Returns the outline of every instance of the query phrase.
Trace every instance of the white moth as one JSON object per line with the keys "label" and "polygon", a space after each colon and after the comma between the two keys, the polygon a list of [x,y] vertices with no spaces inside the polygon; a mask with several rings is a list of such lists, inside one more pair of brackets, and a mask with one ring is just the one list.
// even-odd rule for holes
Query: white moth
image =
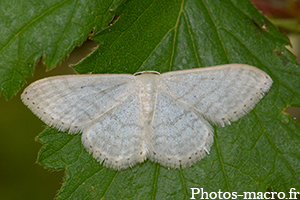
{"label": "white moth", "polygon": [[68,75],[46,78],[33,83],[25,89],[21,97],[23,102],[45,123],[62,131],[69,130],[69,133],[77,133],[82,131],[82,143],[89,153],[96,159],[105,166],[115,169],[125,169],[143,161],[148,158],[153,162],[157,162],[166,167],[175,168],[185,168],[200,160],[209,152],[213,142],[213,129],[209,123],[222,126],[228,125],[248,113],[270,88],[272,84],[272,80],[269,75],[259,69],[252,66],[241,64],[231,64],[197,69],[174,71],[161,74],[150,72],[140,72],[135,75],[123,74]]}

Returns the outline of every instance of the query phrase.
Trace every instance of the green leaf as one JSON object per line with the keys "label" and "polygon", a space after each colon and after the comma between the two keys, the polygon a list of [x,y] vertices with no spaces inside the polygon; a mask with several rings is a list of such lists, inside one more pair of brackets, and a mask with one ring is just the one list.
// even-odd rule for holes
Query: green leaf
{"label": "green leaf", "polygon": [[0,45],[0,92],[8,99],[15,95],[24,83],[25,79],[32,76],[35,63],[42,55],[48,70],[52,68],[64,59],[74,48],[82,43],[93,29],[100,30],[107,25],[115,14],[108,11],[115,7],[120,0],[80,0],[76,1],[64,0],[43,0],[39,1],[35,0],[5,0],[0,2],[0,32],[1,36]]}
{"label": "green leaf", "polygon": [[[300,69],[293,55],[284,47],[289,44],[287,38],[280,33],[249,1],[231,0],[214,1],[208,0],[200,1],[196,0],[180,1],[131,0],[122,3],[116,10],[120,15],[114,24],[101,31],[97,31],[92,38],[99,43],[98,49],[73,68],[80,73],[132,73],[145,70],[155,70],[162,72],[174,70],[196,68],[228,63],[241,63],[253,65],[267,72],[272,78],[274,83],[270,91],[251,112],[230,126],[222,127],[215,127],[214,143],[210,155],[189,168],[176,170],[170,170],[163,167],[158,164],[147,161],[132,168],[120,171],[111,170],[103,167],[92,158],[81,145],[80,135],[69,135],[50,128],[46,129],[38,138],[44,145],[39,153],[38,162],[50,169],[66,169],[66,177],[57,199],[187,199],[191,198],[191,188],[203,188],[205,192],[236,192],[241,195],[245,192],[266,192],[268,187],[277,192],[284,192],[287,196],[291,187],[300,190],[300,151],[299,147],[300,139],[299,125],[288,115],[283,112],[289,106],[300,106],[300,87],[299,83]],[[199,199],[200,195],[194,197]]]}

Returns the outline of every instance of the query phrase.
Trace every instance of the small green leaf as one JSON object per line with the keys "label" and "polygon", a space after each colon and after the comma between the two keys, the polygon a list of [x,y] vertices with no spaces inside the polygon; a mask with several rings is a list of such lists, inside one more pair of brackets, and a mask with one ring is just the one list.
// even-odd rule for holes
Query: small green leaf
{"label": "small green leaf", "polygon": [[78,45],[82,43],[93,29],[100,30],[107,25],[114,14],[108,11],[114,8],[120,0],[99,1],[95,0],[81,0],[77,1],[63,0],[47,0],[37,1],[33,0],[29,1],[25,0],[5,0],[0,2],[0,31],[1,35],[0,46],[0,92],[9,100],[19,90],[24,83],[25,79],[32,76],[35,63],[42,55],[48,70],[52,68],[60,62]]}
{"label": "small green leaf", "polygon": [[[120,171],[111,170],[103,167],[92,158],[82,146],[80,138],[81,134],[69,135],[50,128],[46,129],[38,138],[44,145],[39,154],[38,162],[50,169],[66,169],[66,175],[65,180],[57,198],[63,199],[187,199],[191,198],[191,187],[203,188],[205,192],[237,192],[241,194],[245,192],[266,192],[268,187],[274,191],[288,194],[290,187],[300,191],[300,151],[299,147],[300,139],[299,125],[288,115],[284,113],[286,107],[300,105],[300,87],[299,83],[300,68],[292,54],[284,48],[289,42],[268,20],[263,17],[249,1],[230,0],[214,1],[208,0],[200,1],[196,0],[180,1],[131,0],[121,3],[120,16],[113,25],[108,27],[103,30],[97,29],[92,39],[99,43],[97,50],[74,67],[79,73],[133,73],[137,71],[152,70],[163,72],[174,70],[196,68],[228,63],[241,63],[253,65],[267,72],[272,78],[274,83],[270,91],[248,115],[226,127],[215,127],[214,143],[210,155],[192,166],[183,170],[170,170],[163,167],[158,164],[147,161],[132,168]],[[42,47],[49,48],[48,44],[35,42]],[[11,45],[16,44],[15,40],[11,40]],[[58,34],[65,33],[59,29]],[[36,40],[44,40],[38,36]],[[38,58],[42,54],[36,54]],[[57,63],[50,59],[53,64]],[[196,194],[195,198],[200,199]]]}

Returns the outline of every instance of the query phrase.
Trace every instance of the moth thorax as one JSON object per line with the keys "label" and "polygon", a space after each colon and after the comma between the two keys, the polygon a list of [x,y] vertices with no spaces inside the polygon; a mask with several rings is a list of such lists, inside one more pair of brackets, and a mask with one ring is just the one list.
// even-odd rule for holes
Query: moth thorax
{"label": "moth thorax", "polygon": [[158,76],[154,74],[143,74],[136,77],[139,83],[139,96],[142,103],[142,108],[143,114],[145,121],[146,124],[149,124],[151,121],[153,114],[155,102],[156,94],[156,80]]}

